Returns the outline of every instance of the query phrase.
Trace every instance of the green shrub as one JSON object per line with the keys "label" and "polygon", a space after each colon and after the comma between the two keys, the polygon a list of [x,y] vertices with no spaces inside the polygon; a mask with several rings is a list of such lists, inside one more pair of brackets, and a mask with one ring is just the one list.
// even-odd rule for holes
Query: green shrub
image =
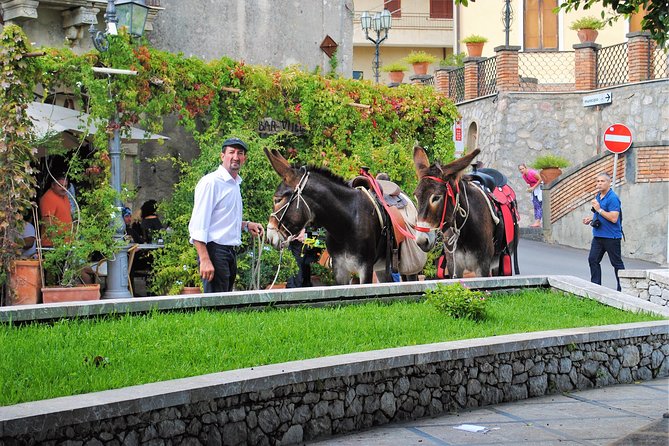
{"label": "green shrub", "polygon": [[564,168],[569,166],[569,162],[566,158],[556,155],[548,154],[537,157],[531,167],[538,169],[551,168],[551,167],[560,168]]}
{"label": "green shrub", "polygon": [[434,306],[440,311],[444,312],[448,315],[455,319],[464,318],[476,321],[483,321],[486,317],[486,295],[480,291],[475,291],[465,287],[460,282],[448,285],[444,284],[439,284],[433,289],[426,290],[425,294],[426,302]]}
{"label": "green shrub", "polygon": [[604,22],[601,20],[593,16],[587,16],[576,20],[570,24],[570,29],[573,30],[586,29],[601,30],[604,26]]}
{"label": "green shrub", "polygon": [[428,63],[433,63],[437,60],[436,57],[424,51],[412,51],[404,60],[410,64],[427,62]]}
{"label": "green shrub", "polygon": [[384,72],[403,71],[407,71],[409,67],[405,64],[400,62],[395,62],[387,65],[385,65],[380,69]]}
{"label": "green shrub", "polygon": [[455,54],[450,54],[440,61],[439,64],[442,67],[464,66],[464,59],[467,55],[463,52]]}
{"label": "green shrub", "polygon": [[466,37],[461,41],[464,43],[485,43],[489,40],[488,39],[482,36],[473,34]]}

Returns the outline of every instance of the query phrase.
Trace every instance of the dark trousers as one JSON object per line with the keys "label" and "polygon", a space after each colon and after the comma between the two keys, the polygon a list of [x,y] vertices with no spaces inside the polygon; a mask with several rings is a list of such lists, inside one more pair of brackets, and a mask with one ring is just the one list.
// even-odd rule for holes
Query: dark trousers
{"label": "dark trousers", "polygon": [[621,239],[616,239],[597,237],[593,237],[588,259],[591,273],[591,282],[597,284],[601,285],[601,262],[605,253],[607,253],[611,264],[614,268],[615,275],[617,283],[617,290],[621,292],[621,288],[618,276],[618,270],[625,269],[621,254]]}
{"label": "dark trousers", "polygon": [[300,241],[294,241],[289,244],[289,248],[295,258],[298,268],[297,274],[287,280],[287,288],[312,287],[311,276],[311,263],[315,262],[317,258],[315,251],[305,246]]}
{"label": "dark trousers", "polygon": [[215,270],[214,277],[212,281],[203,280],[203,289],[204,293],[227,292],[232,291],[237,272],[236,253],[236,247],[224,245],[220,245],[210,241],[206,246],[211,261]]}

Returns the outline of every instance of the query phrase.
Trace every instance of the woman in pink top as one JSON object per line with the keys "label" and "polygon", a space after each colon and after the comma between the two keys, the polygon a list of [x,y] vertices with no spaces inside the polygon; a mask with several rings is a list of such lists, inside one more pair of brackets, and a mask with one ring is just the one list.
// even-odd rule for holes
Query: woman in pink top
{"label": "woman in pink top", "polygon": [[539,186],[543,183],[538,172],[532,169],[528,169],[524,163],[520,163],[518,167],[521,173],[523,178],[528,185],[528,192],[532,193],[532,200],[534,211],[535,222],[529,227],[541,227],[542,213],[542,192]]}

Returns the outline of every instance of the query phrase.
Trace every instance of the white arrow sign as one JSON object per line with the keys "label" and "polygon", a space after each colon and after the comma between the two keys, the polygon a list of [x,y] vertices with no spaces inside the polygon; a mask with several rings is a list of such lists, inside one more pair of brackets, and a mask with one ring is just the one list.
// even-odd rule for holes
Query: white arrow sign
{"label": "white arrow sign", "polygon": [[612,103],[612,92],[607,92],[605,93],[601,93],[592,95],[584,96],[582,100],[584,107],[604,104],[608,104]]}

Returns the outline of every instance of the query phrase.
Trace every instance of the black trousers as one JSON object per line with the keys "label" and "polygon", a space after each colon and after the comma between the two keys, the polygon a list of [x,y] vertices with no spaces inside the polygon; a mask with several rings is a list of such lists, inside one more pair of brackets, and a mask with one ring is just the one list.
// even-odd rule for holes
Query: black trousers
{"label": "black trousers", "polygon": [[236,247],[232,246],[222,245],[212,242],[208,242],[206,247],[215,270],[214,277],[212,281],[203,280],[203,289],[204,293],[228,292],[232,291],[237,272],[236,253]]}
{"label": "black trousers", "polygon": [[625,269],[621,254],[621,239],[615,239],[599,237],[593,237],[588,260],[590,268],[591,278],[591,282],[596,284],[601,285],[601,262],[605,253],[607,253],[611,264],[614,268],[615,275],[617,283],[617,290],[621,292],[621,288],[618,276],[618,270]]}

